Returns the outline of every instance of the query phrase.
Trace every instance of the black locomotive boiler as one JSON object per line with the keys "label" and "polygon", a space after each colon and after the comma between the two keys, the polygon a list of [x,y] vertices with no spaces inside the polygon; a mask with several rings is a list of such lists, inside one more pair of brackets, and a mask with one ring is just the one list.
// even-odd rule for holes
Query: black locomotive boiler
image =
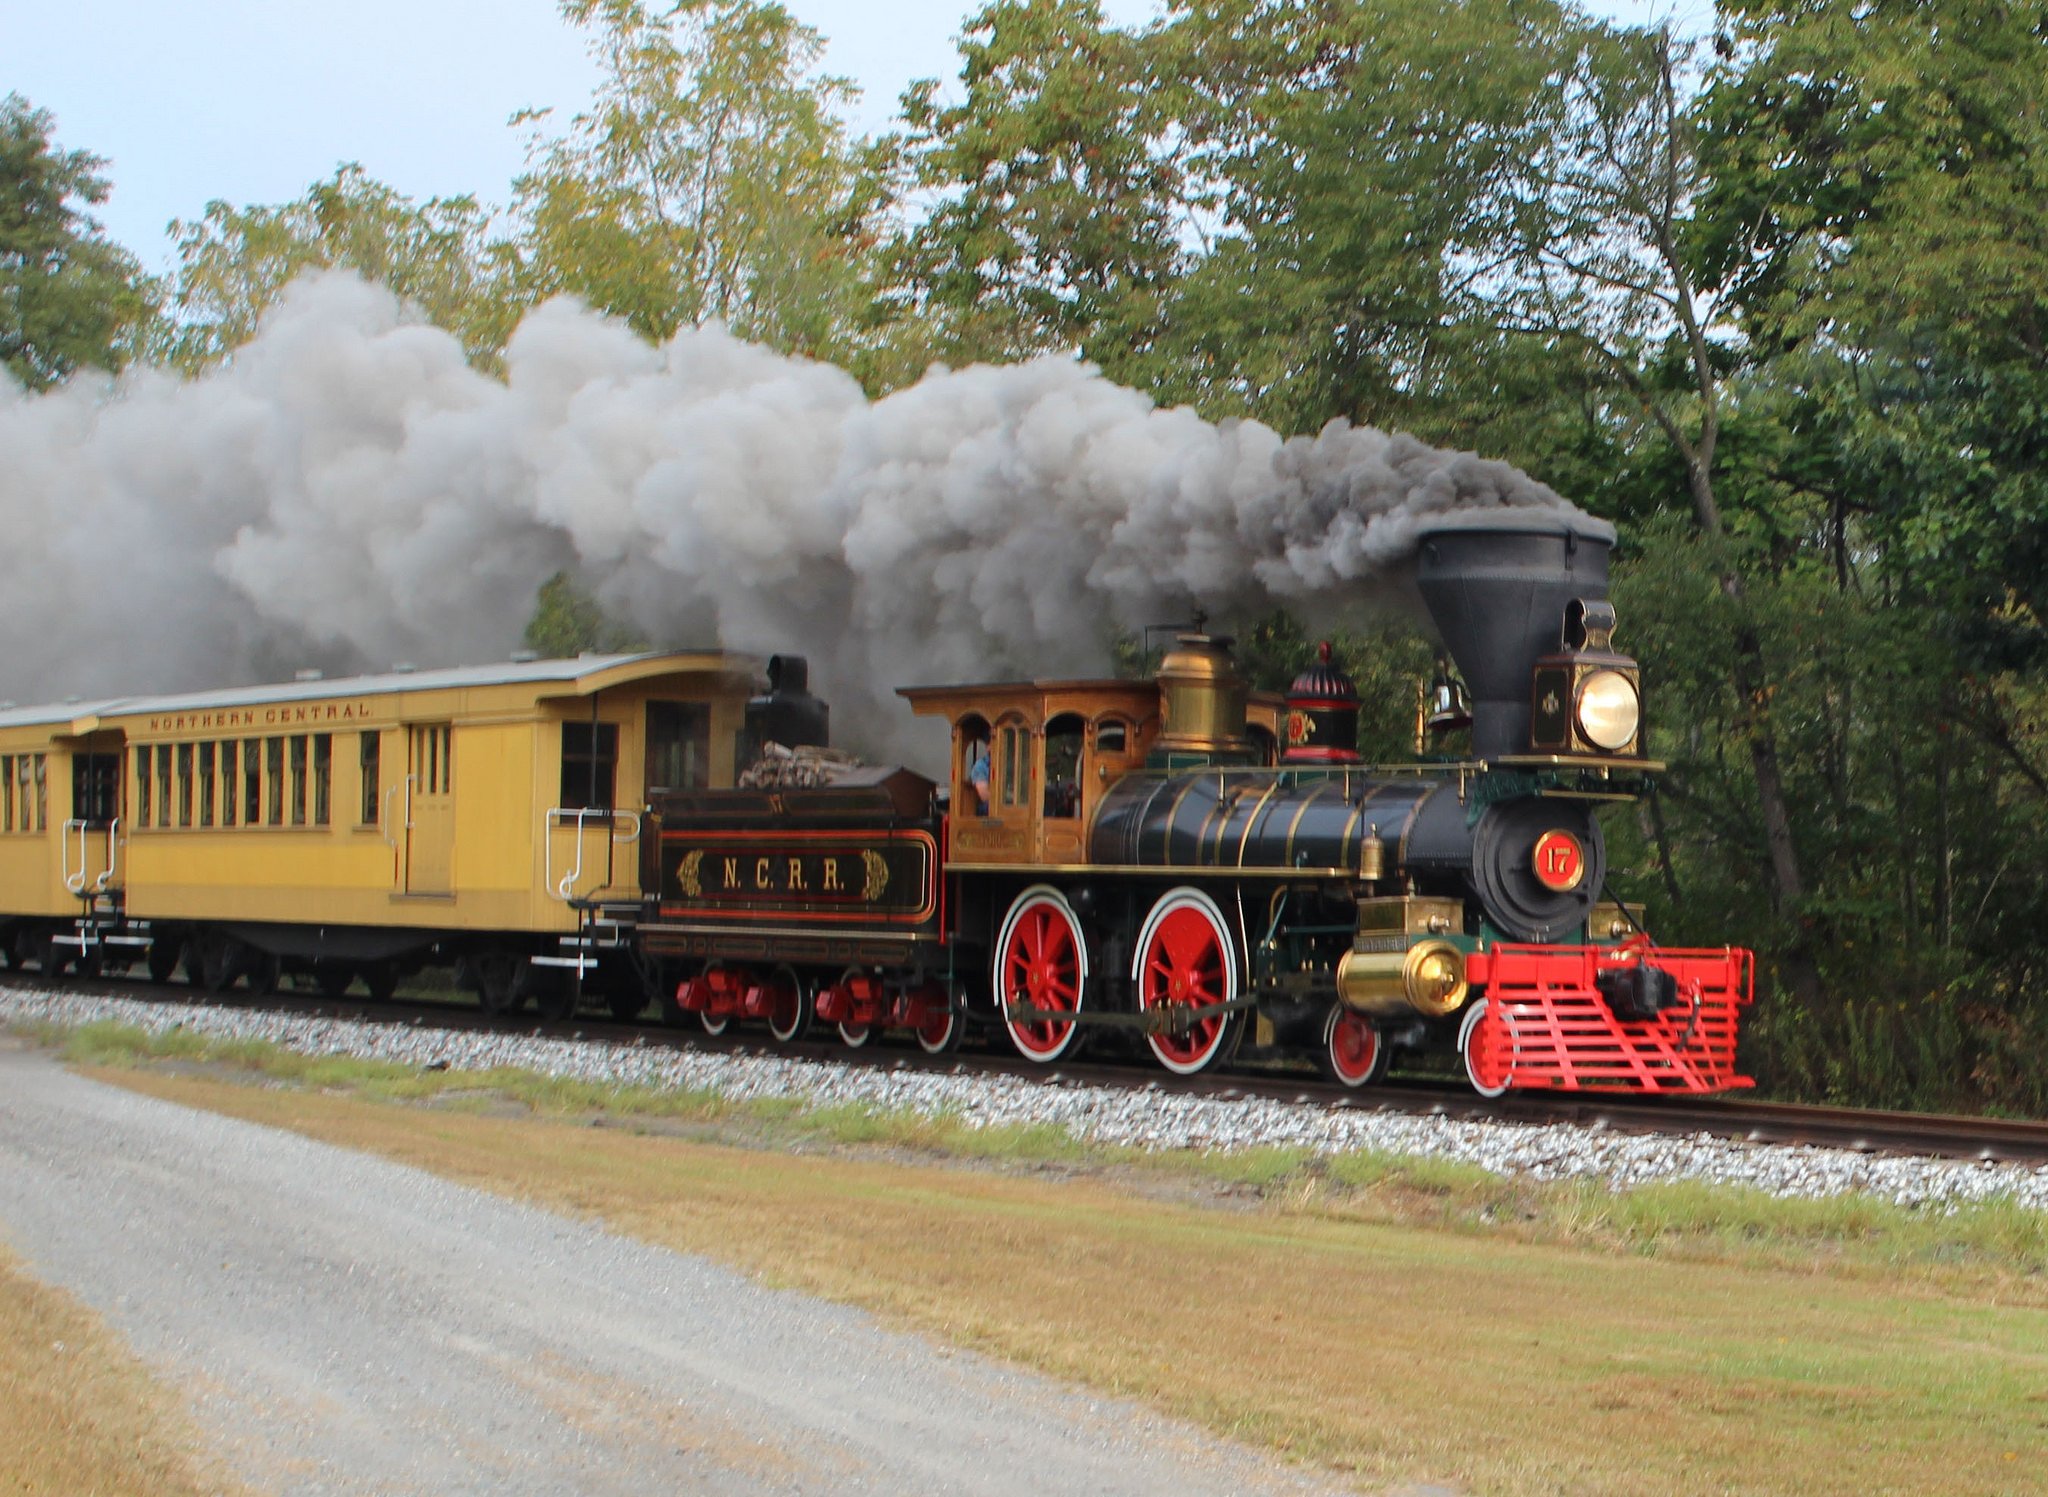
{"label": "black locomotive boiler", "polygon": [[1415,581],[1471,695],[1469,757],[1369,767],[1355,754],[1356,692],[1327,662],[1307,669],[1284,701],[1252,697],[1232,666],[1227,639],[1184,633],[1151,680],[1032,681],[905,690],[913,709],[949,721],[952,753],[946,786],[901,770],[869,771],[818,787],[696,793],[659,802],[642,936],[650,953],[680,964],[675,1006],[714,1027],[756,1016],[791,1038],[816,1015],[859,1043],[881,1026],[907,1026],[932,1050],[955,1043],[967,1017],[997,1028],[1030,1060],[1056,1061],[1089,1032],[1125,1030],[1176,1073],[1214,1067],[1244,1047],[1313,1051],[1331,1076],[1352,1086],[1377,1079],[1395,1048],[1458,1050],[1473,1086],[1703,1092],[1747,1085],[1734,1069],[1738,1012],[1751,995],[1747,952],[1659,949],[1602,893],[1606,862],[1599,809],[1638,797],[1661,766],[1646,758],[1640,670],[1613,646],[1606,526],[1545,513],[1439,526],[1421,538]]}

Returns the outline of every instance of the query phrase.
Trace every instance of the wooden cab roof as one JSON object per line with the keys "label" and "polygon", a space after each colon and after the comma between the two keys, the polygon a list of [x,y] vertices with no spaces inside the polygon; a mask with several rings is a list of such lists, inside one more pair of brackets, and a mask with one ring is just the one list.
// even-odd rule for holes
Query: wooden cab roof
{"label": "wooden cab roof", "polygon": [[1054,680],[901,688],[899,693],[919,716],[940,716],[956,725],[966,716],[980,716],[992,724],[1001,719],[1022,719],[1035,730],[1068,713],[1092,720],[1114,715],[1140,725],[1158,716],[1158,686],[1152,678],[1136,680],[1114,679]]}

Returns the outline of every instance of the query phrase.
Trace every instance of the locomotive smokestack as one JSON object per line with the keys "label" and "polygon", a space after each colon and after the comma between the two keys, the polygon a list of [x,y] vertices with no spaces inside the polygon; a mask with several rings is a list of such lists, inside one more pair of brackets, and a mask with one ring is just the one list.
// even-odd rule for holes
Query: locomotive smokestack
{"label": "locomotive smokestack", "polygon": [[1474,757],[1488,759],[1529,752],[1532,674],[1538,656],[1559,647],[1565,608],[1574,599],[1606,599],[1613,528],[1584,515],[1530,515],[1492,526],[1437,527],[1421,535],[1416,581],[1430,616],[1471,691]]}

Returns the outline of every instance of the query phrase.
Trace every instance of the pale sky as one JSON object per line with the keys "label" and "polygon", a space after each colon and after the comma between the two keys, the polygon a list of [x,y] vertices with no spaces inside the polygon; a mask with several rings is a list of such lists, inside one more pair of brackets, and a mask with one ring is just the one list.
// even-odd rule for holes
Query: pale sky
{"label": "pale sky", "polygon": [[[198,217],[213,197],[241,204],[288,201],[350,159],[413,198],[469,192],[502,204],[522,163],[522,135],[505,124],[515,109],[550,106],[569,114],[587,101],[594,72],[584,55],[582,35],[562,19],[553,0],[351,0],[344,4],[310,4],[303,0],[0,0],[0,95],[15,91],[56,116],[58,143],[107,157],[114,191],[97,216],[154,271],[168,268],[170,219]],[[920,77],[957,77],[956,36],[973,0],[784,0],[792,13],[828,37],[827,70],[853,78],[865,92],[852,124],[863,133],[886,126],[907,83]],[[1633,21],[1675,16],[1683,29],[1695,29],[1711,15],[1710,0],[1593,0],[1592,10]],[[1141,23],[1159,12],[1158,0],[1104,0],[1105,12],[1117,24]]]}

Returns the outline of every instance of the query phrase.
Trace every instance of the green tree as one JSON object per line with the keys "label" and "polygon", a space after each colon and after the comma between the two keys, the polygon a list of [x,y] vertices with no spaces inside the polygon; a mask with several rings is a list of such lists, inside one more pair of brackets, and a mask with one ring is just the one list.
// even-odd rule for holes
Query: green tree
{"label": "green tree", "polygon": [[350,162],[291,203],[238,207],[216,199],[198,220],[173,223],[179,258],[172,299],[174,319],[163,328],[159,352],[188,369],[219,359],[252,337],[263,314],[293,278],[313,268],[344,267],[386,286],[421,310],[430,321],[459,335],[472,355],[487,360],[501,348],[523,306],[511,294],[504,248],[491,237],[491,215],[472,197],[433,198],[418,204]]}
{"label": "green tree", "polygon": [[563,15],[588,31],[602,73],[593,105],[551,135],[547,110],[522,116],[534,131],[515,201],[525,223],[516,240],[522,283],[532,297],[568,291],[624,319],[652,339],[716,317],[745,337],[791,352],[852,363],[866,343],[875,262],[890,198],[885,154],[850,139],[837,112],[853,95],[846,80],[816,73],[824,39],[778,5],[757,0],[684,0],[659,7],[636,0],[564,0]]}
{"label": "green tree", "polygon": [[1844,379],[1829,395],[1836,429],[1870,498],[1879,538],[1927,584],[1973,590],[1987,619],[2011,589],[2026,608],[1979,632],[2002,650],[2048,651],[2040,621],[2048,607],[2048,117],[2040,82],[2048,63],[2048,5],[1886,1],[1856,8],[1746,0],[1728,6],[1727,60],[1709,94],[1717,177],[1710,221],[1727,227],[1703,242],[1713,268],[1742,293],[1746,326],[1774,347],[1814,347],[1838,356]]}
{"label": "green tree", "polygon": [[29,388],[46,388],[85,366],[117,371],[129,357],[154,314],[155,290],[132,255],[108,238],[85,208],[104,202],[109,192],[104,159],[84,151],[66,151],[55,145],[53,117],[12,92],[0,101],[0,365]]}
{"label": "green tree", "polygon": [[524,630],[525,643],[548,658],[568,658],[587,651],[618,652],[645,649],[646,643],[607,617],[598,603],[579,587],[569,573],[559,571],[542,584],[537,595],[535,612]]}
{"label": "green tree", "polygon": [[1208,251],[1182,284],[1170,314],[1178,334],[1168,367],[1215,390],[1236,392],[1249,409],[1285,429],[1312,429],[1333,416],[1406,426],[1442,440],[1457,437],[1496,383],[1549,358],[1539,343],[1496,335],[1489,320],[1465,318],[1461,298],[1489,266],[1466,250],[1545,115],[1573,34],[1568,11],[1525,0],[1366,0],[1345,6],[1301,6],[1273,0],[1183,0],[1160,44],[1169,57],[1191,174],[1215,204]]}
{"label": "green tree", "polygon": [[937,80],[922,80],[905,95],[906,151],[930,211],[903,242],[896,295],[907,314],[925,320],[933,352],[952,361],[1013,359],[1047,351],[1081,350],[1116,376],[1136,374],[1159,334],[1164,298],[1179,271],[1189,213],[1156,39],[1106,26],[1098,0],[995,1],[967,20],[962,39],[961,98],[944,102]]}

